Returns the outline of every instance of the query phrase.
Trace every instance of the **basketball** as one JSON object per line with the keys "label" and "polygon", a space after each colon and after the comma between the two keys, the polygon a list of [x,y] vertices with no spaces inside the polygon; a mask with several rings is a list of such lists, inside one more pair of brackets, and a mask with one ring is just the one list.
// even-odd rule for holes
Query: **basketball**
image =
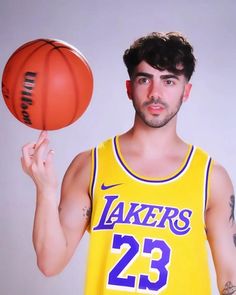
{"label": "basketball", "polygon": [[93,77],[92,72],[86,59],[77,49],[63,41],[51,39],[37,39],[24,44],[15,51],[10,57],[5,66],[2,77],[2,92],[5,103],[10,111],[19,121],[32,128],[43,130],[56,130],[70,125],[83,115],[90,103],[93,90]]}

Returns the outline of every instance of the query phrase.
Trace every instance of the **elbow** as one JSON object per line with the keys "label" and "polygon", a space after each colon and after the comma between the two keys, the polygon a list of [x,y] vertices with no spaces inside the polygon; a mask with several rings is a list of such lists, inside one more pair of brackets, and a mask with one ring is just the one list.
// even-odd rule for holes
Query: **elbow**
{"label": "elbow", "polygon": [[50,247],[50,249],[47,247],[35,248],[37,263],[37,265],[41,273],[46,277],[52,277],[57,275],[62,272],[66,265],[66,261],[65,253],[62,251],[53,251]]}
{"label": "elbow", "polygon": [[40,271],[44,276],[50,278],[48,277],[52,277],[58,275],[62,270],[62,269],[54,265],[50,265],[47,263],[43,262],[39,260],[37,260],[37,265]]}

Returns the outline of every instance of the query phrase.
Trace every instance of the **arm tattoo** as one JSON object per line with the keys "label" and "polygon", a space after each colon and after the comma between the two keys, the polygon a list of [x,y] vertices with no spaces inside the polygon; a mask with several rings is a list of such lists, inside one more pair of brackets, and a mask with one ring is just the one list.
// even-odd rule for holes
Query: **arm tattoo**
{"label": "arm tattoo", "polygon": [[234,234],[233,237],[233,239],[235,247],[236,247],[236,234]]}
{"label": "arm tattoo", "polygon": [[225,287],[222,291],[222,295],[231,295],[236,294],[236,286],[233,286],[231,282],[229,280],[225,285]]}
{"label": "arm tattoo", "polygon": [[83,210],[83,215],[86,219],[90,219],[91,213],[91,208],[89,208],[85,206],[82,210]]}
{"label": "arm tattoo", "polygon": [[[86,206],[82,209],[83,213],[83,217],[87,218],[85,219],[90,219],[91,213],[91,208],[87,208]],[[59,213],[60,213],[62,209],[62,208],[60,205],[58,209]]]}
{"label": "arm tattoo", "polygon": [[230,199],[230,203],[229,203],[231,210],[231,214],[229,220],[230,221],[232,222],[232,226],[234,224],[235,220],[234,214],[235,206],[235,196],[233,195],[231,195]]}

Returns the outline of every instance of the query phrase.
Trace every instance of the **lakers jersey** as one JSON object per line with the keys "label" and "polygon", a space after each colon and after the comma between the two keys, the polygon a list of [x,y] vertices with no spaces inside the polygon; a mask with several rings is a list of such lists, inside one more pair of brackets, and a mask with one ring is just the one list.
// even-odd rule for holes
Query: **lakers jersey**
{"label": "lakers jersey", "polygon": [[85,289],[85,295],[151,294],[170,295],[211,295],[204,216],[209,186],[208,180],[212,161],[205,152],[195,146],[189,145],[188,153],[181,166],[176,172],[163,179],[146,178],[138,174],[129,167],[122,156],[119,146],[119,138],[115,137],[103,143],[93,150],[93,170],[91,182],[92,212],[90,230],[90,240],[88,261],[87,278]]}

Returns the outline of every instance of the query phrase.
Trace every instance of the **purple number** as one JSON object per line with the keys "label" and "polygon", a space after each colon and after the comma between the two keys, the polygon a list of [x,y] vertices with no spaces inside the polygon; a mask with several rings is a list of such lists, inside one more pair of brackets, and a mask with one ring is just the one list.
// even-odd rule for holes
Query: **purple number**
{"label": "purple number", "polygon": [[[140,274],[139,279],[138,288],[142,293],[149,290],[150,291],[157,292],[167,284],[168,274],[167,267],[170,261],[170,256],[171,252],[169,246],[162,240],[154,240],[149,238],[145,238],[143,247],[142,252],[145,256],[150,256],[150,269],[146,272],[150,274],[151,271],[155,271],[158,275],[158,279],[155,281],[151,281],[148,274]],[[113,238],[112,247],[112,252],[121,252],[122,247],[126,247],[129,249],[127,251],[112,269],[108,276],[108,282],[109,288],[115,289],[117,290],[134,289],[136,284],[136,276],[128,275],[125,278],[122,274],[129,266],[134,260],[139,253],[140,246],[136,239],[132,236],[128,235],[114,234]],[[154,251],[158,251],[160,253],[160,257],[158,260],[152,259],[152,255]]]}
{"label": "purple number", "polygon": [[168,272],[166,268],[170,260],[170,249],[166,243],[164,241],[160,240],[154,240],[146,238],[144,242],[144,246],[143,253],[148,254],[152,254],[153,251],[158,249],[161,253],[161,258],[158,260],[151,260],[151,262],[150,266],[152,270],[156,270],[159,275],[159,279],[155,282],[151,282],[149,279],[148,275],[140,275],[139,288],[139,289],[146,290],[158,291],[159,290],[164,286],[166,285],[168,276]]}
{"label": "purple number", "polygon": [[112,248],[115,249],[121,249],[123,245],[125,245],[129,246],[129,249],[125,254],[114,267],[109,274],[108,283],[110,285],[120,286],[124,287],[133,288],[135,287],[135,276],[128,276],[125,278],[118,277],[122,272],[135,257],[137,254],[139,250],[139,245],[138,243],[133,236],[129,236],[127,235],[123,236],[121,235],[115,234],[113,240]]}

